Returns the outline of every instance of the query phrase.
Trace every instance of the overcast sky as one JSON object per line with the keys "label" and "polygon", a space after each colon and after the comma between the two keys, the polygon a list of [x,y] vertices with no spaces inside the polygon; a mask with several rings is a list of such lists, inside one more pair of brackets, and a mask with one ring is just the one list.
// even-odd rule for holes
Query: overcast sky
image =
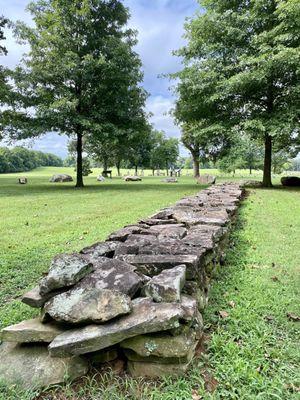
{"label": "overcast sky", "polygon": [[[196,0],[123,0],[124,4],[129,7],[131,15],[130,26],[137,29],[139,42],[137,50],[141,57],[145,76],[144,85],[150,96],[147,102],[147,109],[153,113],[152,122],[156,128],[164,130],[168,136],[179,137],[180,133],[178,129],[173,123],[172,118],[166,114],[170,111],[174,100],[169,90],[170,83],[168,79],[158,77],[158,75],[177,71],[180,67],[180,60],[172,55],[172,51],[179,48],[183,43],[184,22],[187,17],[191,17],[198,7]],[[52,134],[48,134],[31,144],[36,149],[54,153],[63,157],[66,156],[67,137]],[[28,0],[0,0],[0,13],[13,20],[22,20],[30,23],[30,15],[25,11]],[[9,52],[6,57],[1,57],[1,63],[10,67],[15,66],[26,49],[16,44],[11,34],[7,32],[6,46]]]}

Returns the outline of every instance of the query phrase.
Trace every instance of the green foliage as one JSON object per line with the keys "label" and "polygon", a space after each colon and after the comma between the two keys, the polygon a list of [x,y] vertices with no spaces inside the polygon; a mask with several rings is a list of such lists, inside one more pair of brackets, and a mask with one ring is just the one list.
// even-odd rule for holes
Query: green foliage
{"label": "green foliage", "polygon": [[203,127],[218,125],[229,132],[234,127],[242,131],[246,131],[265,145],[264,185],[271,186],[271,163],[272,145],[277,151],[284,149],[295,155],[299,148],[300,71],[300,49],[299,24],[300,2],[292,0],[279,1],[275,0],[234,1],[212,0],[201,1],[201,5],[205,7],[205,12],[196,14],[194,18],[186,24],[186,36],[189,44],[177,53],[184,57],[185,69],[175,76],[181,78],[176,90],[179,96],[176,107],[175,114],[179,122],[198,123]]}
{"label": "green foliage", "polygon": [[[126,27],[129,15],[127,10],[119,0],[84,0],[80,2],[64,0],[38,0],[29,4],[28,8],[32,16],[35,26],[31,27],[21,23],[17,24],[16,33],[19,40],[29,43],[30,49],[21,66],[16,69],[14,76],[21,103],[25,109],[24,122],[12,121],[11,135],[20,138],[29,137],[48,131],[59,131],[77,140],[77,186],[83,186],[81,173],[82,167],[82,138],[87,135],[92,135],[99,141],[111,140],[121,132],[141,125],[145,118],[143,108],[146,95],[140,84],[142,77],[140,60],[133,48],[136,44],[136,32]],[[32,116],[32,106],[36,111]]]}
{"label": "green foliage", "polygon": [[29,171],[42,166],[53,166],[57,167],[63,165],[63,161],[57,156],[53,154],[49,153],[45,153],[38,151],[29,150],[23,147],[17,147],[10,149],[4,147],[0,147],[0,173],[21,172]]}
{"label": "green foliage", "polygon": [[167,138],[163,131],[159,131],[153,130],[152,135],[152,146],[150,156],[150,160],[149,165],[152,170],[159,169],[164,169],[168,170],[169,169],[176,164],[179,155],[178,140],[174,138]]}

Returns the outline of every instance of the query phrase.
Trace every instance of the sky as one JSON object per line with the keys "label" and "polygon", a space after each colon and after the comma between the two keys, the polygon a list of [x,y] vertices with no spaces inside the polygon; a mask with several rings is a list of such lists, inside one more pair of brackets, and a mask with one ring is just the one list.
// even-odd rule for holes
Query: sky
{"label": "sky", "polygon": [[[156,129],[164,130],[169,137],[181,137],[178,127],[174,125],[172,117],[168,114],[174,103],[174,97],[169,89],[172,83],[167,78],[159,77],[160,75],[175,72],[181,68],[180,59],[172,55],[172,51],[181,47],[184,42],[183,36],[185,20],[193,15],[198,8],[197,0],[123,0],[124,5],[129,7],[131,17],[129,25],[133,28],[137,29],[139,42],[136,49],[142,60],[144,73],[144,86],[150,95],[147,102],[147,110],[153,114],[151,121]],[[67,138],[50,132],[39,139],[27,144],[34,149],[54,153],[64,158],[67,154]],[[30,23],[31,19],[29,14],[25,10],[28,0],[0,0],[0,13],[12,20],[20,20]],[[6,34],[6,46],[8,50],[8,55],[0,59],[1,64],[11,67],[15,66],[19,61],[26,48],[17,44],[9,31]],[[182,147],[181,152],[185,153]]]}

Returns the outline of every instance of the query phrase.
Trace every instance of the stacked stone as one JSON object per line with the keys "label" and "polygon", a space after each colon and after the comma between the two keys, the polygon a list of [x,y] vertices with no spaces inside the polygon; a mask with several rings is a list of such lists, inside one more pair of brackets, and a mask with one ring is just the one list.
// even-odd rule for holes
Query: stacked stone
{"label": "stacked stone", "polygon": [[[41,309],[41,317],[2,329],[2,340],[6,343],[0,347],[0,358],[5,361],[0,366],[0,378],[14,383],[18,375],[24,386],[44,386],[62,381],[66,371],[72,379],[85,373],[91,363],[107,362],[119,357],[126,357],[128,370],[134,376],[145,376],[178,375],[185,372],[194,356],[197,344],[201,337],[203,327],[201,311],[207,303],[211,278],[218,265],[223,261],[229,233],[242,195],[240,187],[234,184],[223,184],[206,189],[197,195],[180,200],[173,206],[162,210],[149,218],[114,232],[107,240],[84,249],[79,254],[59,255],[53,259],[48,273],[40,282],[38,287],[23,296],[22,301],[32,307]],[[16,371],[18,360],[27,366],[25,375]]]}

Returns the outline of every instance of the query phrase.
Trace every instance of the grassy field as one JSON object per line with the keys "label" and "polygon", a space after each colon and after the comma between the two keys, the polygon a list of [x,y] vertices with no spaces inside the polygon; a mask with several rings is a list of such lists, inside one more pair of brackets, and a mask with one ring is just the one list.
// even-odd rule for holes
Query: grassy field
{"label": "grassy field", "polygon": [[[300,382],[299,363],[300,359],[299,322],[293,320],[293,316],[300,315],[299,297],[300,293],[300,190],[286,190],[278,188],[270,190],[253,190],[241,209],[237,228],[232,237],[232,247],[229,252],[226,266],[221,271],[214,285],[210,304],[205,313],[206,331],[206,349],[195,361],[188,375],[175,380],[167,379],[157,382],[143,380],[121,379],[109,371],[101,373],[92,372],[88,378],[76,384],[54,389],[43,394],[22,392],[15,388],[0,387],[0,400],[62,399],[77,400],[186,400],[213,399],[300,399]],[[19,295],[36,283],[42,273],[47,270],[50,259],[59,252],[72,252],[96,241],[104,239],[112,230],[146,216],[186,195],[200,190],[191,177],[184,176],[177,185],[162,184],[159,178],[146,177],[142,183],[127,184],[118,178],[100,185],[95,182],[95,174],[86,179],[87,187],[83,190],[75,190],[71,184],[49,184],[48,179],[56,169],[44,168],[26,174],[30,180],[27,186],[16,185],[16,175],[0,175],[0,207],[1,211],[0,230],[0,323],[2,327],[33,315],[34,311],[19,302]],[[228,312],[228,317],[220,318],[220,310]],[[245,171],[237,175],[247,177]]]}

